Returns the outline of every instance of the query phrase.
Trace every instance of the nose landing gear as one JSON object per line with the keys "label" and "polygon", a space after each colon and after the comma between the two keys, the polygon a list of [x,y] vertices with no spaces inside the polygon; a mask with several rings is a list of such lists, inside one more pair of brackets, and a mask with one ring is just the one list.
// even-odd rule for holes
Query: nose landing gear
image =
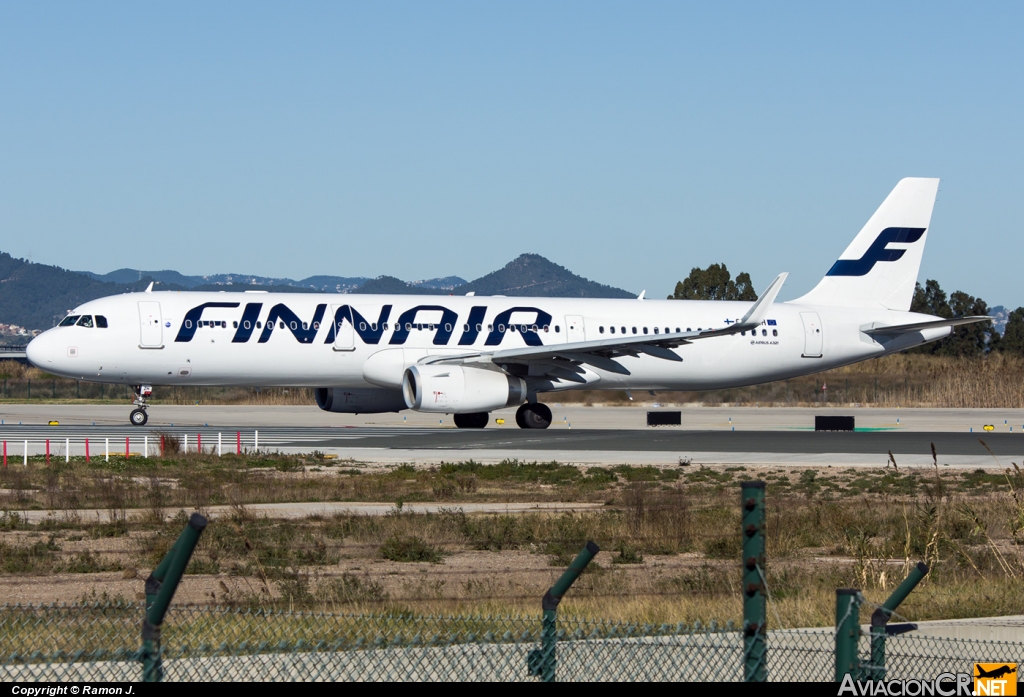
{"label": "nose landing gear", "polygon": [[148,415],[146,411],[148,407],[147,398],[151,396],[153,391],[152,386],[148,385],[141,385],[137,386],[133,386],[134,396],[133,404],[137,407],[130,414],[130,423],[135,426],[144,426],[148,420]]}
{"label": "nose landing gear", "polygon": [[549,427],[552,421],[552,413],[549,407],[542,403],[536,402],[534,403],[526,403],[520,406],[516,413],[516,422],[519,427],[525,429],[545,429]]}

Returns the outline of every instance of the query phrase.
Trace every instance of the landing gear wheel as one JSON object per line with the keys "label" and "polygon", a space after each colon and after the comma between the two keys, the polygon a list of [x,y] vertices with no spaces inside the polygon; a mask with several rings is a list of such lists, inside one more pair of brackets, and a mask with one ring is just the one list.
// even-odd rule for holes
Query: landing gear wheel
{"label": "landing gear wheel", "polygon": [[520,428],[529,429],[545,429],[549,427],[552,421],[552,413],[549,407],[539,402],[531,404],[529,403],[521,405],[516,413],[516,423]]}
{"label": "landing gear wheel", "polygon": [[135,409],[130,414],[130,422],[135,426],[144,426],[148,420],[148,416],[145,410],[141,409]]}
{"label": "landing gear wheel", "polygon": [[453,414],[455,426],[460,429],[467,428],[480,429],[485,428],[489,420],[489,412],[478,412],[480,413],[458,414]]}

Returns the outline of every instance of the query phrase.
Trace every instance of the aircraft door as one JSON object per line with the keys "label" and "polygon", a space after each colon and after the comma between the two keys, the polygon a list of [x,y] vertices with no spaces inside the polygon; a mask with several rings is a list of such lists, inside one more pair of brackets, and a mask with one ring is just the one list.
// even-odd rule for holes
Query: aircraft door
{"label": "aircraft door", "polygon": [[138,305],[140,322],[140,348],[163,348],[162,333],[162,320],[160,303],[153,301],[139,301]]}
{"label": "aircraft door", "polygon": [[570,315],[565,317],[566,325],[566,341],[569,343],[585,341],[584,325],[582,316],[574,316]]}
{"label": "aircraft door", "polygon": [[805,348],[802,357],[822,357],[823,340],[821,320],[818,314],[813,312],[801,312],[800,315],[803,325],[805,334]]}
{"label": "aircraft door", "polygon": [[[335,351],[352,351],[355,349],[354,340],[354,328],[350,309],[346,306],[332,306],[331,311],[332,321],[335,322],[335,339],[333,347]],[[343,311],[339,314],[338,309],[344,307]]]}

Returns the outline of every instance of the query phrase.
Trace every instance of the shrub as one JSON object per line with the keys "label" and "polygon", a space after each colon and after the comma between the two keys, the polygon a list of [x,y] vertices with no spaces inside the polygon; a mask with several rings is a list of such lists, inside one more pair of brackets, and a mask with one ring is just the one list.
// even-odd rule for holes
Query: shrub
{"label": "shrub", "polygon": [[421,538],[413,537],[391,536],[381,546],[379,550],[380,557],[397,562],[421,562],[440,563],[444,555],[441,549],[425,542]]}

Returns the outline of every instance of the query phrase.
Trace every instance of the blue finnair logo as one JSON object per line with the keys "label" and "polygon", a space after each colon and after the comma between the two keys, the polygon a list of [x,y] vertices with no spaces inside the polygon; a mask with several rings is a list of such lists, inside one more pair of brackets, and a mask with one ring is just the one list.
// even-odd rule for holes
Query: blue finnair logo
{"label": "blue finnair logo", "polygon": [[[496,314],[493,319],[485,324],[486,306],[472,306],[465,322],[460,325],[458,313],[442,305],[418,305],[402,312],[392,326],[388,323],[394,306],[384,304],[376,319],[365,317],[353,306],[343,305],[335,309],[333,320],[328,316],[325,320],[327,304],[317,304],[312,315],[304,318],[282,303],[273,305],[264,321],[259,321],[264,303],[252,302],[245,305],[240,319],[231,321],[235,331],[230,343],[247,343],[257,334],[257,344],[268,344],[276,330],[289,332],[301,344],[312,344],[322,329],[326,329],[325,344],[333,344],[347,322],[366,345],[377,345],[382,341],[387,330],[392,329],[388,345],[405,345],[414,329],[433,331],[432,344],[439,346],[449,346],[455,333],[461,331],[458,346],[472,346],[485,334],[484,346],[499,346],[507,334],[518,334],[527,346],[543,346],[539,331],[548,331],[553,321],[552,315],[536,307],[514,306]],[[208,327],[227,328],[228,319],[202,320],[203,312],[209,309],[233,309],[241,307],[239,302],[209,302],[193,307],[186,313],[175,339],[178,344],[191,342],[199,329]],[[442,318],[424,321],[420,313],[440,314]],[[518,322],[511,321],[518,314]]]}
{"label": "blue finnair logo", "polygon": [[926,228],[904,228],[890,227],[882,231],[860,259],[852,260],[837,260],[826,276],[863,276],[869,273],[876,263],[881,261],[890,262],[899,260],[904,254],[906,250],[902,249],[888,249],[887,245],[891,243],[915,243],[924,235]]}

